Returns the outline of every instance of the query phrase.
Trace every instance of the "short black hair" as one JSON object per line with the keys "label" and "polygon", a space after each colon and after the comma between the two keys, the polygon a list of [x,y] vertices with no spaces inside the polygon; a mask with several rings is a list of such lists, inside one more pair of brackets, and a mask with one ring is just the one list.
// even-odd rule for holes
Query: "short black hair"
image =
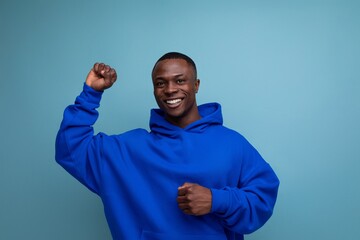
{"label": "short black hair", "polygon": [[158,59],[154,65],[152,72],[152,74],[158,62],[169,59],[182,59],[184,60],[190,65],[194,68],[195,78],[196,80],[197,78],[197,70],[195,62],[188,56],[182,53],[176,52],[168,52]]}

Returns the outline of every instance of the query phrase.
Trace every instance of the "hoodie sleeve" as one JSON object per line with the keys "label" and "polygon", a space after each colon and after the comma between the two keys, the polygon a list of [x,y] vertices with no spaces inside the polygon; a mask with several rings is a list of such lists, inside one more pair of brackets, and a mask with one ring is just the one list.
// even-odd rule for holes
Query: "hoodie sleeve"
{"label": "hoodie sleeve", "polygon": [[267,220],[271,217],[276,200],[279,185],[279,181],[276,175],[268,163],[266,163],[260,155],[247,141],[244,148],[243,148],[241,172],[237,187],[233,187],[227,186],[221,189],[211,189],[212,193],[212,207],[211,212],[218,216],[224,227],[239,234],[248,234],[255,231],[265,224]]}
{"label": "hoodie sleeve", "polygon": [[98,194],[99,188],[99,173],[101,168],[99,159],[101,155],[101,143],[102,133],[94,137],[94,131],[92,126],[98,118],[98,113],[96,109],[99,105],[102,96],[102,92],[99,92],[84,84],[83,91],[76,99],[74,104],[69,106],[65,109],[62,122],[56,138],[55,151],[55,158],[58,163],[72,175],[92,191]]}

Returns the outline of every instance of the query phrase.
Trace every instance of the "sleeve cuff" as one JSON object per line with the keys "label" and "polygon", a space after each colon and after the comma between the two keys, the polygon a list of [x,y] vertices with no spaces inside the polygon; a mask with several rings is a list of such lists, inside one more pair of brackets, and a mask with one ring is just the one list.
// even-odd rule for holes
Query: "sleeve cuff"
{"label": "sleeve cuff", "polygon": [[211,212],[214,213],[225,213],[227,210],[229,206],[230,200],[230,192],[225,189],[220,190],[211,188],[212,196],[212,203]]}
{"label": "sleeve cuff", "polygon": [[83,89],[83,93],[81,94],[84,94],[84,98],[86,98],[89,103],[98,104],[100,102],[103,92],[104,91],[98,91],[92,88],[85,83],[84,82]]}

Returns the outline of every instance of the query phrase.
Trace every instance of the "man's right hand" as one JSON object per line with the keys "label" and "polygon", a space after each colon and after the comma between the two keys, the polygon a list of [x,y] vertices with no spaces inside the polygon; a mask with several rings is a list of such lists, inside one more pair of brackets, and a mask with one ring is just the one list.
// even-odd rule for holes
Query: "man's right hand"
{"label": "man's right hand", "polygon": [[89,73],[86,79],[86,84],[92,88],[98,91],[103,91],[106,89],[111,87],[115,82],[117,78],[117,75],[115,69],[111,68],[110,66],[106,65],[103,63],[95,63],[93,67]]}

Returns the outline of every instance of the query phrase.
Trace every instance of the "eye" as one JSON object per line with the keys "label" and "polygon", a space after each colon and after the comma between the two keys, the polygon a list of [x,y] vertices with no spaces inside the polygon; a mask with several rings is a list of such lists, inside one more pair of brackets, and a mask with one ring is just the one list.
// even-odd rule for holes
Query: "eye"
{"label": "eye", "polygon": [[179,84],[181,84],[185,82],[185,80],[183,79],[177,79],[176,83],[177,82]]}
{"label": "eye", "polygon": [[160,88],[164,86],[164,82],[162,81],[157,81],[155,84],[156,87]]}

